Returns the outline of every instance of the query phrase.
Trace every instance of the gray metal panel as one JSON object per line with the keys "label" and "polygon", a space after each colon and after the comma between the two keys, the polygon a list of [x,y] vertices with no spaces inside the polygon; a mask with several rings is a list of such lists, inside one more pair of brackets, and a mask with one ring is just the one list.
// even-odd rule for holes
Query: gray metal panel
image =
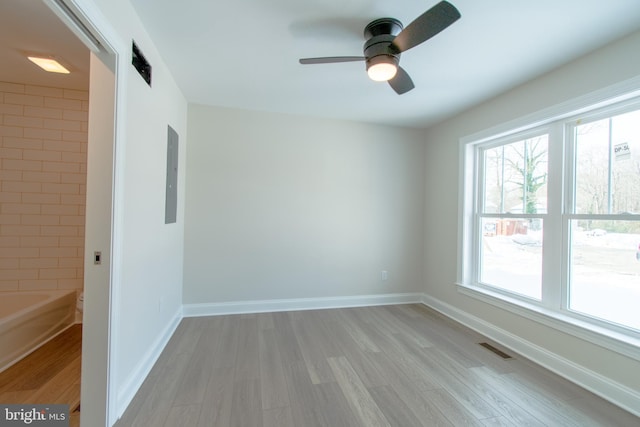
{"label": "gray metal panel", "polygon": [[178,167],[178,154],[179,138],[175,130],[168,126],[167,151],[166,193],[165,210],[165,224],[174,223],[176,222],[177,210],[177,189]]}

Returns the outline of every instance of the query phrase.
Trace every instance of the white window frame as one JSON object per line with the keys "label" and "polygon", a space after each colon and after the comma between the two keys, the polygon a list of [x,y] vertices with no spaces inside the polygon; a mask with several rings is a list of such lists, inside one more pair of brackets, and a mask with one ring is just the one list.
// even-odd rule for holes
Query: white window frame
{"label": "white window frame", "polygon": [[[475,194],[473,219],[472,230],[479,229],[482,218],[488,218],[492,217],[520,219],[534,219],[538,218],[543,220],[545,237],[543,241],[547,247],[548,243],[546,226],[549,215],[548,204],[546,213],[529,214],[523,213],[505,213],[487,214],[482,212],[484,207],[485,190],[481,182],[474,179],[475,185],[474,190]],[[482,144],[481,150],[475,149],[479,144],[474,144],[474,151],[473,155],[477,157],[476,163],[479,176],[484,176],[484,168],[482,156],[480,155],[482,150],[505,145],[542,135],[549,135],[549,141],[551,141],[553,126],[544,125],[498,138],[487,144]],[[493,286],[489,284],[477,283],[476,286],[507,296],[534,304],[539,304],[543,302],[523,295],[519,295]],[[482,244],[479,233],[473,232],[473,246],[471,255],[473,259],[478,259],[478,253],[481,249]],[[479,265],[473,262],[471,272],[473,278],[480,278]],[[545,284],[545,274],[542,270],[542,298],[544,301]],[[548,164],[549,171],[552,164]]]}
{"label": "white window frame", "polygon": [[[615,115],[616,109],[624,110],[640,104],[640,76],[558,105],[460,139],[459,169],[460,173],[459,196],[458,254],[457,285],[460,292],[464,294],[604,347],[640,361],[640,333],[627,328],[617,326],[568,309],[568,285],[558,285],[558,278],[568,284],[568,259],[562,259],[568,255],[569,232],[568,227],[569,221],[577,215],[572,212],[573,182],[567,182],[565,169],[571,166],[567,148],[571,149],[571,141],[566,135],[570,124],[581,118]],[[548,180],[562,185],[548,185],[547,213],[534,215],[538,217],[545,216],[543,248],[545,258],[542,274],[542,301],[536,300],[477,283],[476,252],[479,244],[476,230],[480,195],[477,171],[482,160],[478,156],[478,146],[493,143],[497,145],[545,132],[549,134],[549,149]],[[615,219],[624,220],[625,216],[615,215]]]}

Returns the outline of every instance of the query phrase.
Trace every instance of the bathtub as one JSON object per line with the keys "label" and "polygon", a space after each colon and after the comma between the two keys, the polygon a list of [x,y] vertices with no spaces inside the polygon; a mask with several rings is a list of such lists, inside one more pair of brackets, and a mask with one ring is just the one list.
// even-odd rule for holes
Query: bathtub
{"label": "bathtub", "polygon": [[75,319],[76,292],[72,290],[58,291],[10,292],[0,292],[0,373],[42,345],[73,324]]}

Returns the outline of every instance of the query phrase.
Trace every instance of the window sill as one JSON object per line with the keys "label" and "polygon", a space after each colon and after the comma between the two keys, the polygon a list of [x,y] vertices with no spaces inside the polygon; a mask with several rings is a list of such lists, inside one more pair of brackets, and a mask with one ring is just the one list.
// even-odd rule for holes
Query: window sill
{"label": "window sill", "polygon": [[554,311],[519,299],[513,298],[491,290],[460,283],[456,283],[459,292],[473,298],[492,305],[570,335],[636,360],[640,362],[640,338],[635,337],[614,331],[608,329],[560,312]]}

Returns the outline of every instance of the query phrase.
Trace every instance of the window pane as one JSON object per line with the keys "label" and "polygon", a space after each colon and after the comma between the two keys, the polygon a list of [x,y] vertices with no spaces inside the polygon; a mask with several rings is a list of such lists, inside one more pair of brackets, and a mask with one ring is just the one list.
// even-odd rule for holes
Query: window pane
{"label": "window pane", "polygon": [[596,221],[572,220],[571,225],[571,239],[569,308],[591,316],[640,330],[640,311],[638,307],[640,300],[640,221]]}
{"label": "window pane", "polygon": [[482,232],[482,242],[480,250],[480,282],[486,285],[498,288],[540,300],[541,296],[542,258],[542,219],[488,218],[482,218],[481,222]]}
{"label": "window pane", "polygon": [[640,213],[640,110],[597,121],[576,126],[576,204],[575,213],[586,214]]}
{"label": "window pane", "polygon": [[543,135],[485,150],[484,155],[485,172],[484,177],[484,213],[525,213],[529,214],[546,213],[547,205],[547,191],[548,135]]}

